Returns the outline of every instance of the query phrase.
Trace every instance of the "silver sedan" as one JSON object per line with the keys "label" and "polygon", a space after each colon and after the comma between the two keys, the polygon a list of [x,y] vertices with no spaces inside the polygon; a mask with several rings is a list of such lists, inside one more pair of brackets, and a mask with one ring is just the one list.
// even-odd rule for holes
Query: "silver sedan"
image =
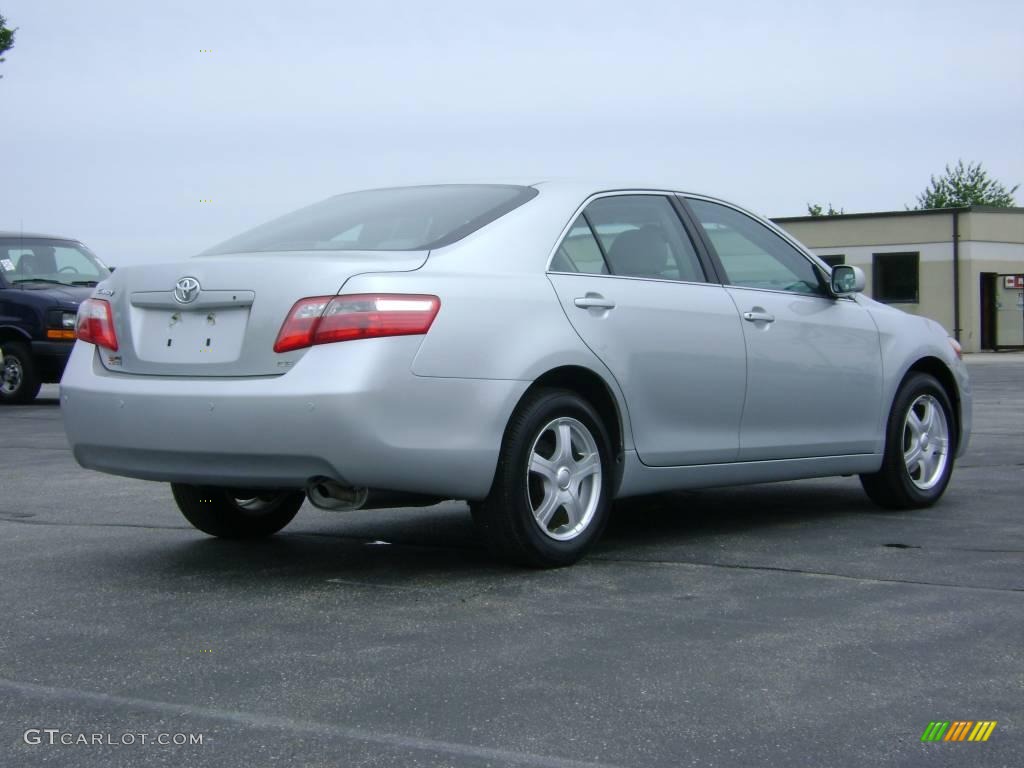
{"label": "silver sedan", "polygon": [[923,508],[941,497],[970,434],[970,388],[958,346],[936,322],[900,312],[863,296],[864,274],[850,265],[831,269],[773,224],[723,200],[668,189],[546,182],[529,185],[490,184],[405,187],[342,194],[255,228],[184,262],[120,268],[80,307],[77,342],[61,385],[63,416],[75,458],[88,469],[169,483],[181,511],[194,526],[215,536],[243,538],[271,535],[291,521],[305,499],[326,510],[422,505],[453,498],[467,500],[482,535],[495,551],[519,563],[544,567],[573,563],[601,536],[614,498],[680,489],[858,473],[869,498],[887,508]]}

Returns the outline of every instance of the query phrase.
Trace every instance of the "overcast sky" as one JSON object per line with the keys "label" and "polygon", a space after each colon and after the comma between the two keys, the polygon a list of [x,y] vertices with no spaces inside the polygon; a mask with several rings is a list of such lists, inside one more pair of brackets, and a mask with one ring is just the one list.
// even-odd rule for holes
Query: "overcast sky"
{"label": "overcast sky", "polygon": [[701,2],[674,0],[332,1],[0,0],[0,11],[19,32],[0,75],[0,228],[74,235],[114,265],[182,258],[262,221],[338,192],[364,187],[471,178],[573,176],[657,181],[722,196],[770,216],[805,214],[807,201],[829,202],[849,212],[902,209],[948,161],[978,160],[1008,185],[1024,181],[1024,3],[1019,1]]}

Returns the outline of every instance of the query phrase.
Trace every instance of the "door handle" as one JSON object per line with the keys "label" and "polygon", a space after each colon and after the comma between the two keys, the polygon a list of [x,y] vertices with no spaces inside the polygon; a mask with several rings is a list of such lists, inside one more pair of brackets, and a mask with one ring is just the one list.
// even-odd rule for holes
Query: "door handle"
{"label": "door handle", "polygon": [[574,305],[579,308],[590,309],[600,309],[609,310],[615,307],[615,302],[598,294],[589,294],[584,297],[579,297],[574,299]]}
{"label": "door handle", "polygon": [[761,322],[770,323],[775,321],[775,316],[763,310],[756,310],[743,313],[743,319],[750,322]]}

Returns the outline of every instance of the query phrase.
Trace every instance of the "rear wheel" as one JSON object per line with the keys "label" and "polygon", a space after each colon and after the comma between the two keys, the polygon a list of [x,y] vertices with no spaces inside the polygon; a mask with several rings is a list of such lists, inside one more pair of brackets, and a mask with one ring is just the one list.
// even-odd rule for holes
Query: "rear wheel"
{"label": "rear wheel", "polygon": [[907,379],[895,398],[887,428],[885,453],[881,470],[876,473],[861,476],[862,485],[870,498],[882,507],[893,509],[908,509],[931,506],[942,496],[951,477],[957,436],[950,399],[937,379],[928,374],[914,373]]}
{"label": "rear wheel", "polygon": [[590,404],[571,391],[556,389],[540,389],[530,395],[515,412],[507,428],[492,489],[485,501],[471,505],[474,519],[484,539],[492,550],[513,562],[534,567],[556,567],[571,564],[580,558],[599,537],[607,522],[612,492],[612,451],[607,432],[598,414]]}
{"label": "rear wheel", "polygon": [[15,342],[7,342],[2,345],[3,363],[0,373],[0,402],[14,404],[28,403],[35,399],[41,387],[41,381],[29,347],[25,343]]}
{"label": "rear wheel", "polygon": [[208,534],[222,538],[237,539],[261,538],[271,535],[282,529],[294,518],[305,499],[303,491],[270,491],[262,493],[217,487],[171,484],[172,493],[181,512],[194,527]]}

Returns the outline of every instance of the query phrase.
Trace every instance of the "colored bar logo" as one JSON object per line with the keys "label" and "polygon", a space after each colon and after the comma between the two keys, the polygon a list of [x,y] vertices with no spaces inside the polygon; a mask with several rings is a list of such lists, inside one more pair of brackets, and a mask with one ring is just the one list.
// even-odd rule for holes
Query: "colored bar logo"
{"label": "colored bar logo", "polygon": [[933,721],[928,724],[921,737],[921,742],[953,741],[957,742],[968,741],[977,742],[988,741],[998,721]]}

